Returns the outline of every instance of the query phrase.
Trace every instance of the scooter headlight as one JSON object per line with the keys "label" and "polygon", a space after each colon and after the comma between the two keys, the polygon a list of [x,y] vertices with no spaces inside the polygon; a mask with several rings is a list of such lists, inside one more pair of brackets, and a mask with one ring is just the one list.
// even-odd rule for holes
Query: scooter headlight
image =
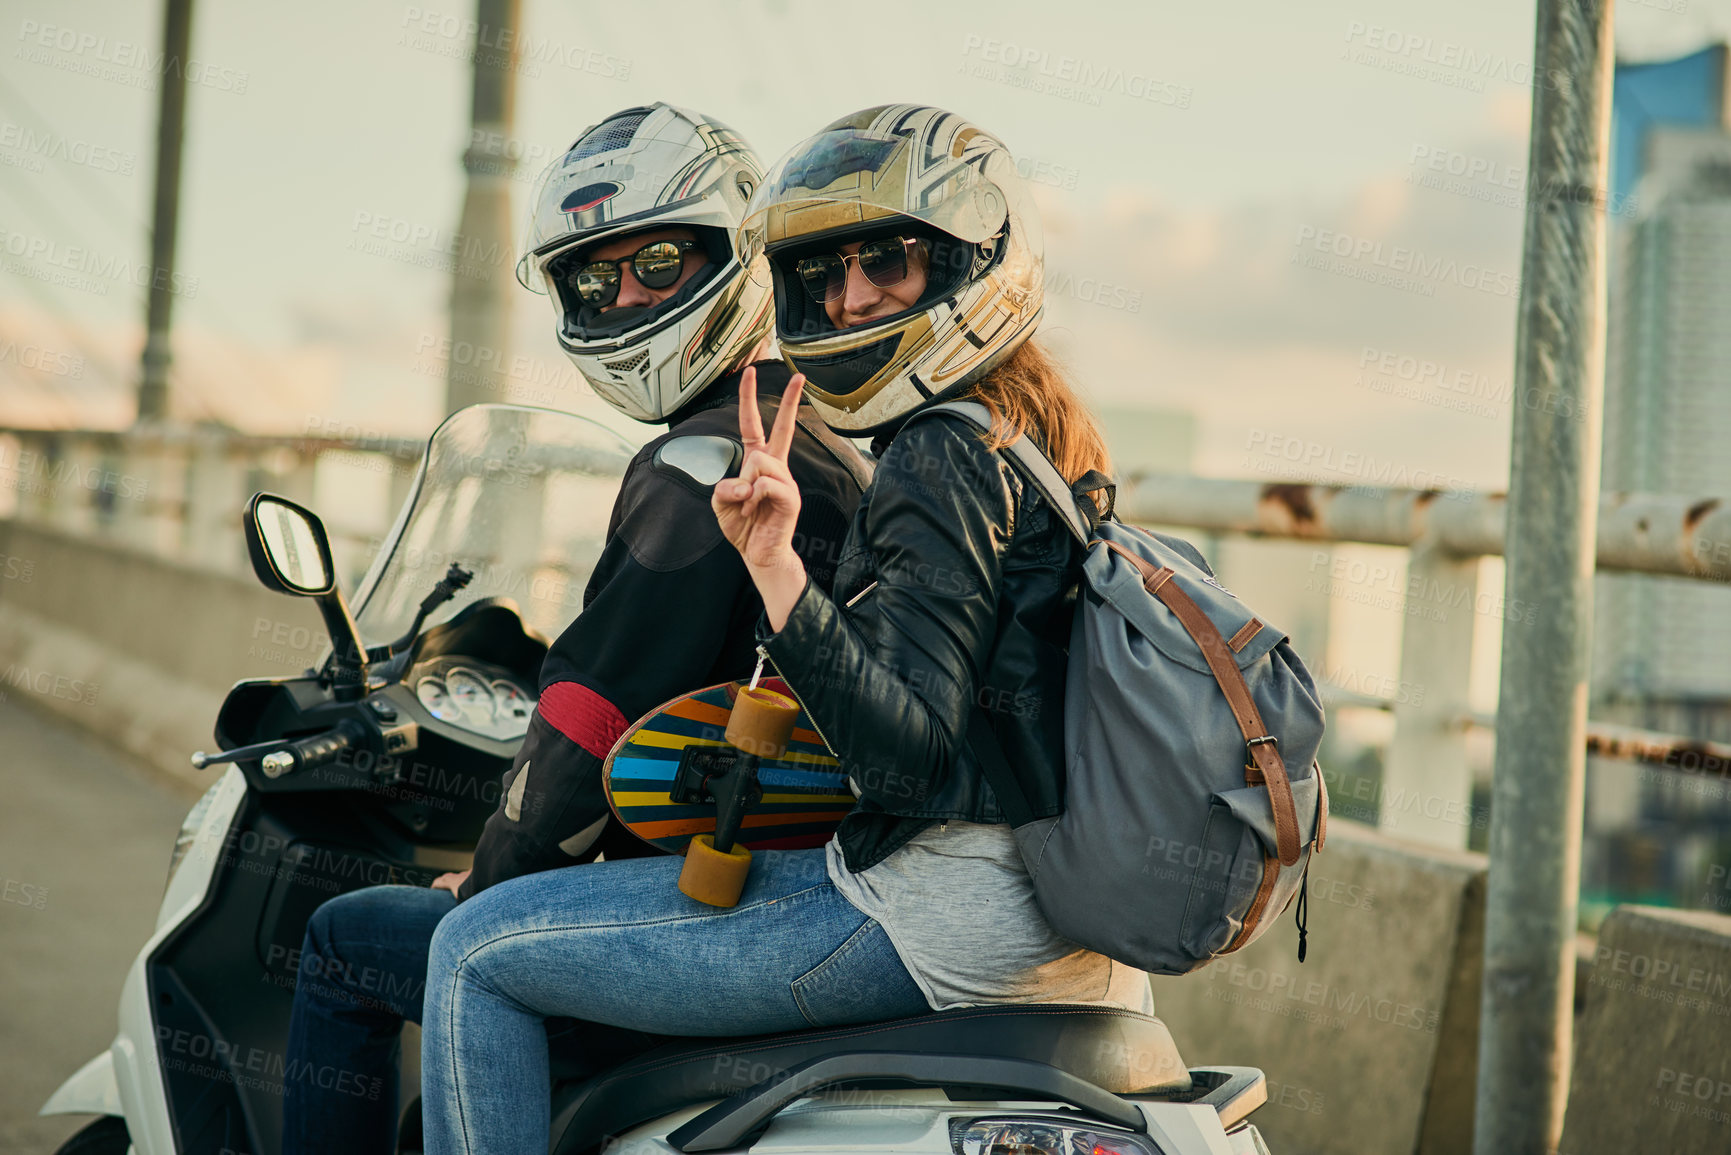
{"label": "scooter headlight", "polygon": [[1022,1117],[1001,1117],[969,1121],[959,1120],[952,1124],[952,1148],[955,1155],[1160,1155],[1158,1148],[1146,1137],[1102,1125],[1079,1125],[1055,1118]]}

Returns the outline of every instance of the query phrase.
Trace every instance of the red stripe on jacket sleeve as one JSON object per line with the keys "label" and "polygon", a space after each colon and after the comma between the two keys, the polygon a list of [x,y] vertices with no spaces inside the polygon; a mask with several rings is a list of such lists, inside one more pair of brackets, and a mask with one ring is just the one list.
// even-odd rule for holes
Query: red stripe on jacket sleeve
{"label": "red stripe on jacket sleeve", "polygon": [[628,727],[628,722],[617,707],[586,686],[569,681],[551,683],[541,694],[537,708],[542,717],[557,730],[593,756],[604,760],[619,737]]}

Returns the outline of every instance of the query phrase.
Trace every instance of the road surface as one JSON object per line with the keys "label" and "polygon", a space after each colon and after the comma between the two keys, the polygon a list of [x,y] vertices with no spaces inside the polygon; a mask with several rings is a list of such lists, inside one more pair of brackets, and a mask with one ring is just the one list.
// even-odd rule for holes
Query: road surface
{"label": "road surface", "polygon": [[49,1153],[90,1119],[85,1116],[36,1117],[36,1111],[61,1081],[113,1041],[119,992],[126,969],[152,928],[176,831],[194,798],[66,723],[40,714],[19,702],[19,692],[8,690],[0,702],[0,1153]]}

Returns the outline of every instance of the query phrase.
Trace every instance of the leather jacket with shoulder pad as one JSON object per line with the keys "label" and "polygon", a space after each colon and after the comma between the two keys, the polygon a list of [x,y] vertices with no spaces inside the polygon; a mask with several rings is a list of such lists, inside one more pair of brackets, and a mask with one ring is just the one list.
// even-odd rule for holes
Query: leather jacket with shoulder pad
{"label": "leather jacket with shoulder pad", "polygon": [[[540,674],[540,699],[513,765],[501,780],[501,805],[489,818],[475,853],[472,874],[458,892],[463,899],[511,877],[591,860],[604,850],[609,858],[654,853],[612,820],[600,779],[605,756],[628,725],[673,698],[708,685],[749,676],[755,660],[755,626],[763,607],[739,554],[723,537],[710,504],[713,483],[737,472],[743,456],[739,435],[737,372],[717,383],[673,419],[670,430],[645,445],[629,463],[614,505],[604,546],[585,592],[583,610],[551,647]],[[809,406],[803,405],[788,464],[803,497],[795,544],[816,587],[828,590],[842,553],[842,542],[872,466],[855,447],[823,426]],[[762,420],[770,429],[790,375],[783,362],[756,365]]]}

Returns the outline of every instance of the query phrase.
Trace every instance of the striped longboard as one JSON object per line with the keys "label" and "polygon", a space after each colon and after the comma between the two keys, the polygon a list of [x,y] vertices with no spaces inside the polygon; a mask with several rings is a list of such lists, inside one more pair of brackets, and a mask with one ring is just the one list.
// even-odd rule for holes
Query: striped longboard
{"label": "striped longboard", "polygon": [[[636,835],[664,851],[682,855],[692,835],[713,833],[716,822],[715,804],[678,804],[669,795],[683,751],[693,745],[727,747],[724,732],[740,682],[710,687],[668,702],[633,725],[613,744],[602,773],[613,813]],[[782,758],[760,762],[758,774],[764,797],[745,816],[738,842],[749,849],[801,849],[824,845],[855,801],[837,761],[802,709],[791,741]],[[759,685],[792,696],[780,679],[764,678]]]}

